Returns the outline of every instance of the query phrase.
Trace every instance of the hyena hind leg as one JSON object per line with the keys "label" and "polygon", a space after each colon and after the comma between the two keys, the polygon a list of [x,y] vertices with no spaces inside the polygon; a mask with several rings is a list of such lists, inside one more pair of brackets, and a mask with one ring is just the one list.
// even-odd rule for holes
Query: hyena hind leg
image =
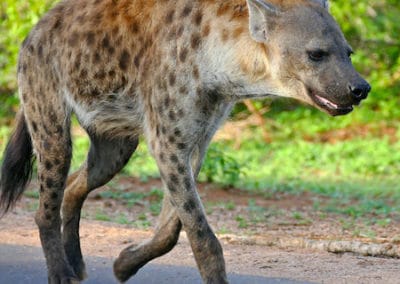
{"label": "hyena hind leg", "polygon": [[48,271],[48,283],[78,283],[78,279],[68,261],[62,244],[61,229],[61,221],[60,210],[62,202],[65,185],[72,155],[72,150],[69,129],[69,116],[63,107],[57,107],[58,102],[54,99],[52,104],[47,106],[47,112],[53,115],[51,119],[46,117],[42,118],[27,114],[27,117],[32,130],[32,142],[37,155],[38,182],[40,189],[39,207],[35,216],[35,220],[38,227],[43,250],[46,260]]}
{"label": "hyena hind leg", "polygon": [[107,139],[91,135],[91,145],[87,159],[80,169],[69,177],[67,183],[67,187],[64,194],[64,199],[62,207],[63,225],[63,243],[68,261],[73,268],[77,276],[82,280],[87,276],[80,246],[79,227],[81,209],[86,198],[89,192],[105,184],[113,178],[125,165],[135,150],[138,144],[138,138]]}

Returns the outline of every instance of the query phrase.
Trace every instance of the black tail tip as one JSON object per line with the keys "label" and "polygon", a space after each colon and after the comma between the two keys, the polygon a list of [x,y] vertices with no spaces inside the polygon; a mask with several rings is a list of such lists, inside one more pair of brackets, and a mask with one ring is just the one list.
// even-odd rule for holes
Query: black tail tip
{"label": "black tail tip", "polygon": [[34,159],[32,144],[23,113],[18,117],[15,130],[10,139],[7,145],[4,153],[4,157],[1,169],[0,186],[1,195],[0,196],[0,216],[2,216],[12,209],[25,190],[27,184],[30,180],[32,173],[32,167]]}

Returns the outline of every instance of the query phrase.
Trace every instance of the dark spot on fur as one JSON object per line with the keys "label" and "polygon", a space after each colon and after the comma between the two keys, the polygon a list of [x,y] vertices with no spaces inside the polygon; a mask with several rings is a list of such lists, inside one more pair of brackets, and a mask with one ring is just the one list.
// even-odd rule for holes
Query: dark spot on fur
{"label": "dark spot on fur", "polygon": [[182,175],[185,174],[185,166],[183,164],[179,164],[177,168],[178,172]]}
{"label": "dark spot on fur", "polygon": [[167,185],[170,192],[176,192],[176,188],[175,183],[169,182]]}
{"label": "dark spot on fur", "polygon": [[178,38],[182,36],[183,35],[184,27],[185,26],[181,25],[176,32],[176,37]]}
{"label": "dark spot on fur", "polygon": [[51,199],[57,199],[58,197],[58,193],[56,192],[52,192],[51,197]]}
{"label": "dark spot on fur", "polygon": [[111,77],[115,77],[116,73],[114,70],[110,70],[108,73],[108,76]]}
{"label": "dark spot on fur", "polygon": [[49,161],[45,161],[45,166],[46,170],[51,170],[53,166],[51,162]]}
{"label": "dark spot on fur", "polygon": [[137,55],[135,56],[134,61],[135,66],[138,68],[140,64],[142,55],[143,55],[144,51],[144,49],[141,49]]}
{"label": "dark spot on fur", "polygon": [[86,35],[86,41],[88,46],[92,46],[95,42],[95,36],[94,32],[88,32]]}
{"label": "dark spot on fur", "polygon": [[183,181],[184,183],[185,188],[188,192],[191,188],[191,181],[189,177],[185,177]]}
{"label": "dark spot on fur", "polygon": [[33,45],[29,45],[28,50],[31,54],[32,53],[34,52],[34,48]]}
{"label": "dark spot on fur", "polygon": [[33,132],[37,132],[38,129],[37,126],[36,122],[32,122],[32,124]]}
{"label": "dark spot on fur", "polygon": [[174,133],[175,136],[180,137],[182,134],[179,128],[175,128]]}
{"label": "dark spot on fur", "polygon": [[44,188],[43,185],[40,185],[40,192],[43,193],[44,192]]}
{"label": "dark spot on fur", "polygon": [[168,108],[170,103],[170,101],[169,97],[166,97],[164,100],[164,104],[166,108]]}
{"label": "dark spot on fur", "polygon": [[203,224],[205,220],[204,216],[200,215],[197,217],[197,223],[199,224]]}
{"label": "dark spot on fur", "polygon": [[169,179],[170,177],[170,182],[174,184],[178,184],[179,181],[177,176],[174,174],[170,174]]}
{"label": "dark spot on fur", "polygon": [[39,44],[38,46],[38,50],[37,50],[39,58],[42,58],[43,56],[43,48],[42,44]]}
{"label": "dark spot on fur", "polygon": [[229,37],[229,33],[228,30],[224,29],[221,31],[221,38],[223,42],[226,42],[227,41]]}
{"label": "dark spot on fur", "polygon": [[182,63],[184,63],[187,57],[188,51],[188,49],[184,47],[180,52],[179,54],[179,58]]}
{"label": "dark spot on fur", "polygon": [[90,96],[94,97],[98,97],[100,94],[100,93],[99,89],[95,88],[91,90],[90,95]]}
{"label": "dark spot on fur", "polygon": [[165,161],[165,157],[163,153],[160,153],[159,155],[160,161],[164,163]]}
{"label": "dark spot on fur", "polygon": [[208,25],[205,25],[202,31],[202,37],[207,37],[210,33],[210,25],[206,24]]}
{"label": "dark spot on fur", "polygon": [[202,228],[197,230],[197,237],[200,239],[208,238],[208,236],[213,235],[210,229],[206,227],[205,229],[204,227]]}
{"label": "dark spot on fur", "polygon": [[179,89],[179,93],[183,94],[187,94],[188,90],[187,90],[186,86],[181,86]]}
{"label": "dark spot on fur", "polygon": [[139,25],[135,20],[131,25],[131,29],[132,33],[137,34],[139,31]]}
{"label": "dark spot on fur", "polygon": [[166,24],[171,24],[174,18],[174,15],[175,11],[173,10],[171,10],[167,13],[166,18]]}
{"label": "dark spot on fur", "polygon": [[176,77],[174,73],[170,73],[169,76],[169,82],[170,86],[174,86],[174,85],[176,81]]}
{"label": "dark spot on fur", "polygon": [[165,135],[167,131],[166,132],[166,128],[167,127],[163,126],[161,128],[162,135],[163,133]]}
{"label": "dark spot on fur", "polygon": [[47,213],[45,215],[45,219],[47,220],[51,220],[51,214]]}
{"label": "dark spot on fur", "polygon": [[194,66],[192,71],[193,77],[197,80],[198,80],[200,75],[199,76],[199,71],[197,66]]}
{"label": "dark spot on fur", "polygon": [[183,117],[184,116],[184,112],[183,109],[179,109],[177,112],[177,116],[179,117]]}
{"label": "dark spot on fur", "polygon": [[169,135],[168,140],[170,143],[175,143],[176,140],[174,136],[170,136]]}
{"label": "dark spot on fur", "polygon": [[99,52],[95,52],[93,56],[93,62],[94,64],[98,64],[101,60],[101,58]]}
{"label": "dark spot on fur", "polygon": [[96,15],[95,13],[91,20],[91,23],[95,26],[99,25],[102,20],[103,16],[101,13],[97,13]]}
{"label": "dark spot on fur", "polygon": [[102,41],[101,44],[104,49],[108,49],[110,46],[110,41],[108,35],[105,35],[105,36]]}
{"label": "dark spot on fur", "polygon": [[190,41],[192,49],[196,49],[199,48],[199,47],[201,43],[201,39],[200,35],[196,33],[191,36],[191,40]]}
{"label": "dark spot on fur", "polygon": [[176,120],[176,116],[173,110],[170,110],[168,114],[168,116],[171,121],[175,121]]}
{"label": "dark spot on fur", "polygon": [[126,49],[124,49],[120,56],[119,61],[119,66],[121,70],[126,71],[127,67],[128,68],[130,57],[130,55]]}
{"label": "dark spot on fur", "polygon": [[86,69],[82,69],[80,72],[80,76],[79,74],[80,79],[84,79],[83,80],[87,78],[88,73]]}
{"label": "dark spot on fur", "polygon": [[178,149],[182,150],[186,148],[186,144],[184,143],[178,143],[177,145]]}
{"label": "dark spot on fur", "polygon": [[220,5],[217,11],[217,16],[219,17],[227,13],[230,7],[228,3],[225,2],[225,3],[220,4]]}
{"label": "dark spot on fur", "polygon": [[68,40],[68,44],[72,47],[74,47],[78,44],[79,40],[79,34],[77,32],[73,32],[69,38]]}
{"label": "dark spot on fur", "polygon": [[113,46],[109,46],[107,50],[107,52],[110,54],[108,55],[113,55],[115,51],[115,48]]}
{"label": "dark spot on fur", "polygon": [[54,186],[54,182],[52,178],[47,178],[46,181],[46,187],[48,188],[52,188]]}
{"label": "dark spot on fur", "polygon": [[49,205],[46,203],[44,203],[44,208],[47,209],[49,208]]}
{"label": "dark spot on fur", "polygon": [[178,159],[177,155],[173,154],[170,156],[170,158],[171,162],[176,163],[178,163]]}
{"label": "dark spot on fur", "polygon": [[201,11],[202,10],[198,10],[194,15],[193,20],[194,24],[198,26],[201,24],[203,15]]}
{"label": "dark spot on fur", "polygon": [[104,70],[102,70],[98,72],[94,75],[95,79],[102,80],[106,77],[106,72],[105,74]]}
{"label": "dark spot on fur", "polygon": [[192,5],[188,3],[184,8],[182,11],[182,12],[181,16],[184,17],[188,16],[191,13],[192,9]]}
{"label": "dark spot on fur", "polygon": [[53,30],[56,31],[60,30],[62,26],[62,21],[59,17],[59,19],[57,19],[53,26]]}
{"label": "dark spot on fur", "polygon": [[189,213],[193,211],[196,207],[196,205],[193,199],[189,199],[186,203],[185,201],[184,208],[184,210]]}

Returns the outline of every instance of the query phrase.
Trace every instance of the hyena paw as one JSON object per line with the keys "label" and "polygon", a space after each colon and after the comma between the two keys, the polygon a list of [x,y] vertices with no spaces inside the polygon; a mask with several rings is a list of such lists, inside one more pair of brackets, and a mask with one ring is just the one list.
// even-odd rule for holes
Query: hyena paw
{"label": "hyena paw", "polygon": [[140,246],[136,246],[132,245],[121,252],[119,256],[114,263],[113,270],[114,268],[114,273],[116,277],[120,282],[124,282],[128,280],[132,276],[136,274],[140,268],[144,266],[147,262],[148,257],[144,255],[142,250],[140,250]]}

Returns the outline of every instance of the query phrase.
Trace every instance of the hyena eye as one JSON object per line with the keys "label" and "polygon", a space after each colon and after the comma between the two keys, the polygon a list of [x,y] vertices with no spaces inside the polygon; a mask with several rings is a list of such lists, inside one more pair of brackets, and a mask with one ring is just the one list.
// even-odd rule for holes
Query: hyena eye
{"label": "hyena eye", "polygon": [[308,56],[311,61],[317,62],[322,61],[326,56],[327,58],[328,54],[326,51],[319,49],[315,50],[313,50],[307,51]]}

